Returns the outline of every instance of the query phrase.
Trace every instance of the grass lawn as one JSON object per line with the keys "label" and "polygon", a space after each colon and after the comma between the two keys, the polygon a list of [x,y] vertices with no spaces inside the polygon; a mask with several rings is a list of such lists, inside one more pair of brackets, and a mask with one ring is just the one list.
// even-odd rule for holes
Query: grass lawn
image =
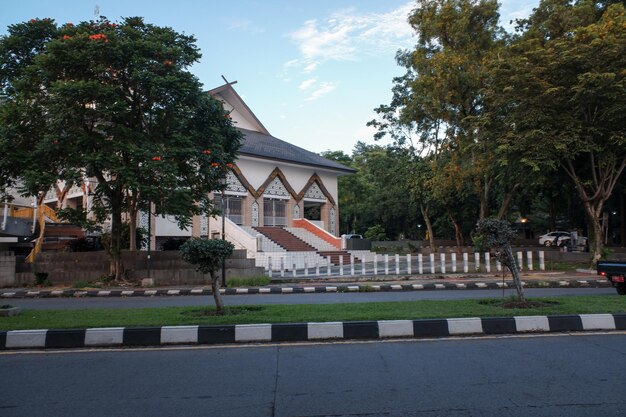
{"label": "grass lawn", "polygon": [[[626,297],[615,295],[607,296],[587,296],[544,298],[532,300],[548,303],[545,307],[528,309],[507,309],[500,306],[501,299],[424,301],[338,304],[241,306],[229,308],[229,314],[224,316],[210,316],[206,314],[207,310],[215,310],[211,305],[206,308],[194,307],[179,307],[132,309],[39,310],[23,310],[20,315],[12,317],[0,317],[0,330],[35,329],[58,329],[104,327],[230,324],[305,322],[377,320],[439,318],[513,316],[526,315],[546,315],[626,312]],[[503,301],[511,301],[507,298]]]}

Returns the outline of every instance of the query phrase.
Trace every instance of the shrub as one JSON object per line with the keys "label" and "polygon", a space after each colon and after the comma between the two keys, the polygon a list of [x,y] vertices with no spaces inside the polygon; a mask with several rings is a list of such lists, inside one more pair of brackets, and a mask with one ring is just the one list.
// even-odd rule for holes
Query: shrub
{"label": "shrub", "polygon": [[378,224],[367,229],[367,230],[364,235],[365,238],[374,241],[383,241],[388,239],[386,235],[385,230],[383,226]]}
{"label": "shrub", "polygon": [[234,245],[226,240],[199,238],[191,238],[184,244],[180,248],[183,260],[195,266],[198,271],[211,276],[211,286],[218,314],[224,313],[224,307],[219,290],[220,284],[219,278],[215,276],[216,271],[222,267],[223,263],[232,253],[234,249]]}
{"label": "shrub", "polygon": [[34,273],[35,281],[35,285],[40,286],[50,286],[52,285],[50,281],[48,279],[49,274],[44,272],[36,272]]}

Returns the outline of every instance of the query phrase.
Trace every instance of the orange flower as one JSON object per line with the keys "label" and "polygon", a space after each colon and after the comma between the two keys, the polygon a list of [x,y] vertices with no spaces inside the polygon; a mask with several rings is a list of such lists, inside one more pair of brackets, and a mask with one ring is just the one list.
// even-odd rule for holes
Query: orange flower
{"label": "orange flower", "polygon": [[109,42],[104,34],[93,34],[95,35],[90,35],[89,38],[91,40],[104,40],[104,42]]}
{"label": "orange flower", "polygon": [[211,154],[211,150],[206,149],[201,152],[206,155],[210,155]]}
{"label": "orange flower", "polygon": [[30,23],[34,23],[37,22],[37,19],[32,19],[31,18]]}
{"label": "orange flower", "polygon": [[68,35],[64,35],[63,38],[63,40],[68,40],[72,38],[72,37]]}
{"label": "orange flower", "polygon": [[151,158],[153,159],[151,160],[156,161],[161,161],[161,157],[159,156],[155,156]]}
{"label": "orange flower", "polygon": [[173,65],[173,61],[169,60],[167,60],[162,63],[166,66],[170,66]]}
{"label": "orange flower", "polygon": [[211,163],[211,167],[215,168],[220,166],[218,165],[220,164],[213,162],[215,163]]}
{"label": "orange flower", "polygon": [[226,166],[229,168],[233,168],[234,166],[235,165],[231,163],[227,163]]}
{"label": "orange flower", "polygon": [[65,24],[67,25],[65,26],[70,27],[74,27],[74,24],[70,22],[69,22]]}

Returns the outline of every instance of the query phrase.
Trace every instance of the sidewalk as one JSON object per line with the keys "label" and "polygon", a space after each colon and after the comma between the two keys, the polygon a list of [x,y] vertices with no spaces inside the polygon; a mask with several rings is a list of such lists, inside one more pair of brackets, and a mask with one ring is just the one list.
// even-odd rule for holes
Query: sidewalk
{"label": "sidewalk", "polygon": [[[333,277],[324,279],[320,278],[275,278],[270,285],[262,287],[253,287],[221,288],[221,292],[226,295],[253,294],[288,294],[295,293],[402,291],[496,289],[513,287],[511,277],[494,274],[437,274],[408,276],[400,280],[396,275]],[[204,295],[213,294],[209,286],[175,286],[147,288],[133,287],[118,287],[76,289],[67,287],[43,288],[17,288],[0,290],[0,298],[73,297],[104,297]],[[575,272],[530,272],[522,273],[522,281],[525,288],[592,287],[612,287],[608,281],[595,275],[595,271],[580,270]]]}

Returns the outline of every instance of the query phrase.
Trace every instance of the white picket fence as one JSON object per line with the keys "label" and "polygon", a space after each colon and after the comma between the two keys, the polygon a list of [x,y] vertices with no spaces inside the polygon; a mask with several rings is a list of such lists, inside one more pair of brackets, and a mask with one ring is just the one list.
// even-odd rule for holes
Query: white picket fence
{"label": "white picket fence", "polygon": [[[420,254],[414,255],[387,255],[372,254],[368,257],[360,252],[358,260],[352,253],[349,263],[344,264],[343,257],[339,257],[339,265],[332,265],[329,257],[320,261],[312,259],[308,262],[301,260],[290,265],[291,259],[278,253],[273,253],[277,256],[268,256],[264,266],[269,277],[308,277],[388,275],[413,275],[482,272],[491,273],[494,267],[496,272],[501,272],[503,268],[500,262],[492,258],[489,252],[472,254],[462,252],[460,260],[457,253],[445,253],[424,255]],[[533,251],[519,252],[517,254],[517,267],[521,270],[533,271],[537,266],[540,271],[545,271],[545,251],[537,251],[538,264],[534,264]]]}

